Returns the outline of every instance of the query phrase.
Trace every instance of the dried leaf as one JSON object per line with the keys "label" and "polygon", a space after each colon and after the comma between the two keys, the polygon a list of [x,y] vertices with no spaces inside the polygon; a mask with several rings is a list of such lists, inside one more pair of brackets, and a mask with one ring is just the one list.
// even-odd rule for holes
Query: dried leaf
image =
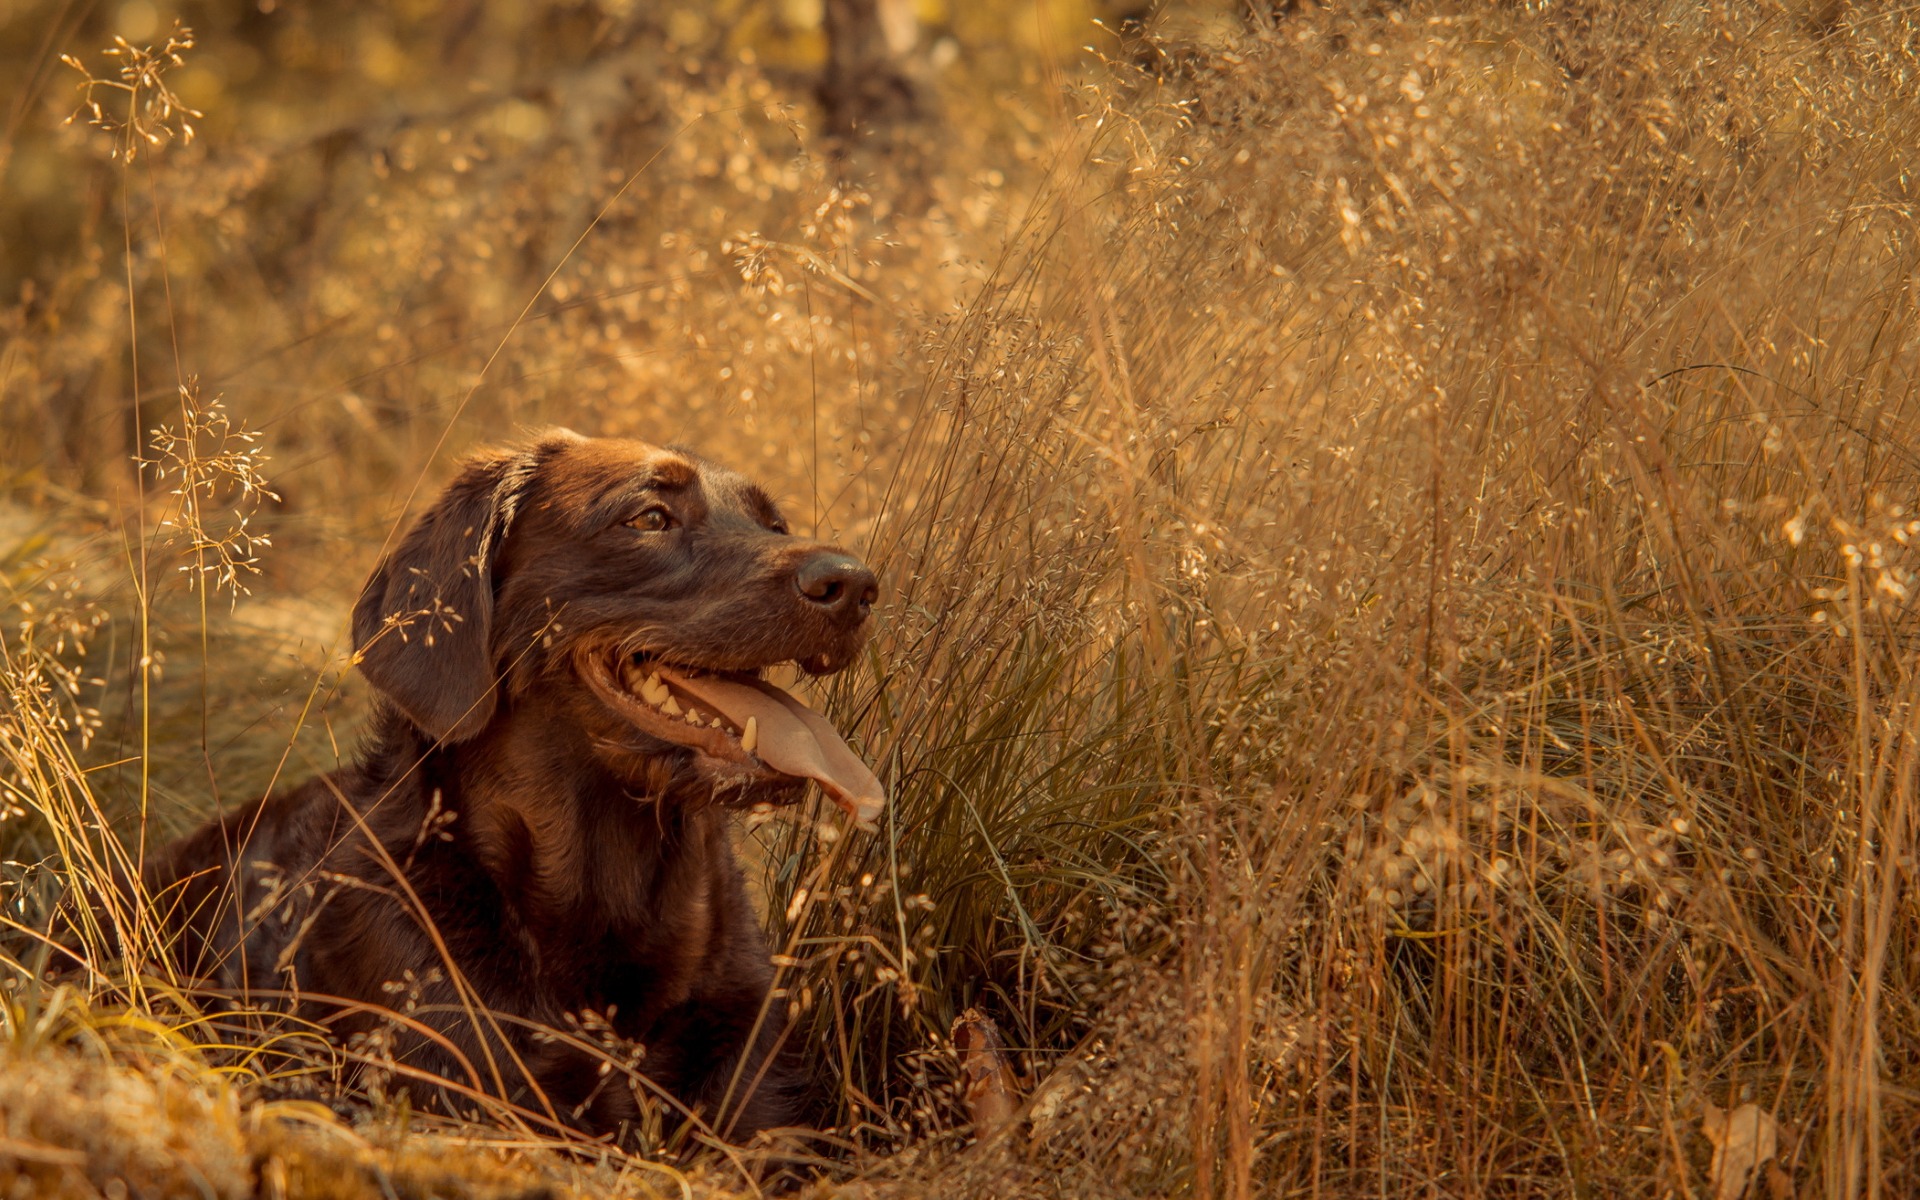
{"label": "dried leaf", "polygon": [[1701,1129],[1714,1148],[1709,1177],[1715,1200],[1737,1200],[1746,1194],[1760,1167],[1775,1156],[1778,1143],[1778,1124],[1773,1116],[1750,1102],[1731,1110],[1723,1110],[1708,1102],[1704,1107]]}
{"label": "dried leaf", "polygon": [[1776,1162],[1767,1168],[1767,1179],[1769,1200],[1794,1200],[1795,1191],[1790,1174]]}
{"label": "dried leaf", "polygon": [[951,1034],[959,1058],[962,1092],[976,1135],[984,1138],[1012,1123],[1019,1101],[1018,1089],[1005,1053],[1004,1042],[994,1021],[977,1009],[969,1008],[955,1020]]}
{"label": "dried leaf", "polygon": [[1036,1087],[1028,1107],[1027,1115],[1031,1125],[1030,1139],[1036,1143],[1045,1143],[1064,1125],[1073,1102],[1086,1088],[1086,1069],[1079,1060],[1070,1060],[1057,1068]]}

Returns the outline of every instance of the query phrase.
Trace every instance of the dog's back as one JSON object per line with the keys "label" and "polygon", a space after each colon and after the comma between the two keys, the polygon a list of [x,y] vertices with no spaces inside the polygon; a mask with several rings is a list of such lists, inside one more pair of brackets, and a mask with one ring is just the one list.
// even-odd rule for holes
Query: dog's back
{"label": "dog's back", "polygon": [[[646,1103],[697,1110],[710,1123],[723,1106],[732,1135],[791,1122],[791,1086],[776,1047],[779,1020],[759,1021],[771,975],[763,936],[733,861],[723,815],[714,809],[676,814],[664,826],[621,796],[630,811],[576,832],[578,839],[629,850],[617,896],[590,890],[561,912],[543,904],[530,842],[499,872],[487,866],[499,849],[476,836],[479,825],[448,804],[456,781],[442,776],[431,750],[417,768],[389,774],[379,766],[407,758],[414,741],[396,721],[363,761],[205,825],[152,864],[146,883],[178,933],[174,954],[183,973],[239,1006],[284,1010],[324,1026],[346,1046],[359,1074],[384,1076],[424,1100],[467,1111],[474,1093],[503,1098],[530,1112],[599,1131],[637,1122]],[[639,1087],[610,1084],[602,1063],[624,1061],[645,1077]],[[743,1061],[760,1080],[749,1096],[747,1078],[726,1098],[732,1068]]]}

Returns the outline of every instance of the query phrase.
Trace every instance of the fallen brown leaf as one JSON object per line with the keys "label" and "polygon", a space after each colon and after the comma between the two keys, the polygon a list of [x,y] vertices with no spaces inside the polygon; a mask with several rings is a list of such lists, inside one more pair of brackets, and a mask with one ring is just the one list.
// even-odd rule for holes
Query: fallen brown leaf
{"label": "fallen brown leaf", "polygon": [[[1709,1177],[1715,1200],[1737,1200],[1746,1194],[1760,1167],[1775,1156],[1778,1143],[1778,1124],[1774,1117],[1751,1102],[1730,1110],[1724,1110],[1708,1102],[1704,1107],[1701,1129],[1714,1148]],[[1769,1179],[1770,1190],[1778,1185]]]}
{"label": "fallen brown leaf", "polygon": [[1006,1058],[1004,1042],[994,1021],[977,1009],[969,1008],[954,1021],[951,1034],[959,1058],[962,1095],[977,1136],[984,1138],[1012,1123],[1019,1102],[1018,1090],[1012,1069]]}
{"label": "fallen brown leaf", "polygon": [[1795,1191],[1790,1174],[1777,1163],[1769,1165],[1767,1172],[1767,1179],[1769,1200],[1794,1200]]}
{"label": "fallen brown leaf", "polygon": [[1046,1143],[1065,1123],[1073,1100],[1086,1088],[1086,1064],[1077,1060],[1069,1060],[1058,1067],[1035,1087],[1027,1111],[1030,1128],[1030,1140],[1035,1143]]}

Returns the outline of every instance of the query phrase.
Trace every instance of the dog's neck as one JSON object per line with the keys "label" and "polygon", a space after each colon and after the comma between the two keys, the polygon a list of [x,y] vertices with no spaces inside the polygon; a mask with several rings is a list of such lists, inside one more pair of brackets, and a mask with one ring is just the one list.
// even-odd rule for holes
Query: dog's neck
{"label": "dog's neck", "polygon": [[596,937],[659,924],[663,914],[703,910],[712,897],[694,894],[733,874],[723,812],[685,790],[668,757],[657,759],[645,779],[621,778],[607,769],[585,730],[563,710],[528,704],[502,707],[481,735],[461,744],[437,746],[397,712],[377,716],[367,763],[397,782],[412,801],[382,825],[402,845],[418,841],[437,804],[447,833],[467,846],[527,922]]}

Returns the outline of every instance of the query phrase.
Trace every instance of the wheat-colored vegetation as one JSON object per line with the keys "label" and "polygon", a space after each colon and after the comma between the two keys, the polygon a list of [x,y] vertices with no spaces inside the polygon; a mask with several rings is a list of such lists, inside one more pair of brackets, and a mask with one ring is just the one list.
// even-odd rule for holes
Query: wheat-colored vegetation
{"label": "wheat-colored vegetation", "polygon": [[[571,1142],[506,1110],[471,1124],[410,1112],[380,1089],[379,1055],[213,1011],[167,971],[140,903],[103,903],[75,937],[51,938],[62,895],[100,887],[209,812],[337,763],[365,704],[345,657],[345,608],[393,526],[469,448],[544,422],[691,443],[768,481],[798,519],[863,551],[888,582],[873,652],[822,697],[893,790],[880,833],[840,835],[819,810],[745,831],[823,1136],[783,1154],[822,1196],[1914,1196],[1920,1193],[1920,628],[1920,228],[1915,227],[1920,19],[1900,6],[1784,2],[1375,3],[1169,9],[1144,41],[1081,5],[920,5],[920,110],[851,140],[827,133],[810,88],[825,56],[815,4],[182,4],[190,40],[147,0],[101,9],[44,1],[0,12],[7,109],[0,200],[0,604],[1,1194],[293,1196],[751,1195],[758,1150],[698,1148],[667,1122],[629,1149]],[[952,1022],[973,1007],[1006,1039],[1017,1124],[976,1130]]]}

